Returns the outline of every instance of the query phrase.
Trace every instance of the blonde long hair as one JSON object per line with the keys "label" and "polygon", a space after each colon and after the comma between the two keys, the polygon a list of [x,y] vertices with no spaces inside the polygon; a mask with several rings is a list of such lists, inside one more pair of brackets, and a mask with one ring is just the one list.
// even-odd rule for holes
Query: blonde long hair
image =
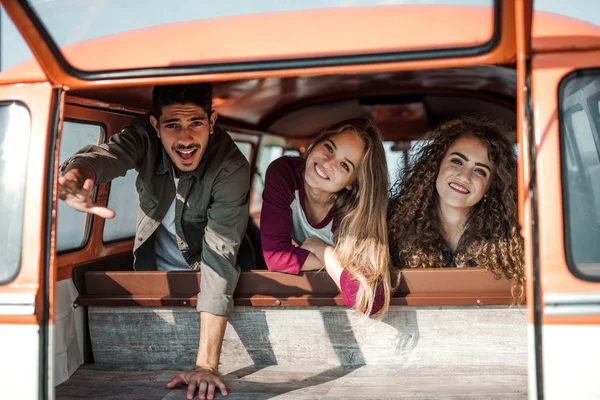
{"label": "blonde long hair", "polygon": [[388,171],[381,133],[373,121],[361,118],[341,121],[322,132],[308,149],[306,157],[316,145],[331,137],[346,131],[353,131],[361,138],[365,146],[364,154],[356,175],[356,179],[349,191],[346,187],[333,195],[333,209],[337,227],[334,237],[335,251],[341,263],[359,284],[355,307],[358,312],[369,316],[373,307],[377,288],[381,284],[385,302],[376,319],[380,321],[388,310],[392,291],[390,273],[390,262],[387,225],[388,195]]}

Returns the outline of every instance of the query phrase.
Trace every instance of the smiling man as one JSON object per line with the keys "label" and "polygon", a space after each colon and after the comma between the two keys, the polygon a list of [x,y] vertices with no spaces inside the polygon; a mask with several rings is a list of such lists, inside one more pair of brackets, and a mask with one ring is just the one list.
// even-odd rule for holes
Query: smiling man
{"label": "smiling man", "polygon": [[108,182],[134,168],[138,173],[136,185],[139,196],[138,222],[134,247],[135,270],[193,270],[202,272],[201,291],[198,296],[197,308],[201,315],[200,340],[195,370],[178,374],[169,384],[170,388],[182,383],[188,385],[188,399],[193,399],[195,390],[199,389],[199,399],[212,399],[216,387],[226,396],[227,390],[217,371],[221,347],[228,316],[234,306],[232,297],[239,275],[239,269],[236,265],[237,254],[248,220],[249,167],[248,162],[227,133],[215,125],[217,114],[212,108],[212,86],[208,84],[158,86],[153,89],[153,113],[138,117],[119,133],[112,136],[109,143],[83,148],[61,166],[61,176],[59,180],[59,197],[74,209],[107,218],[114,218],[114,211],[94,204],[92,197],[94,184]]}

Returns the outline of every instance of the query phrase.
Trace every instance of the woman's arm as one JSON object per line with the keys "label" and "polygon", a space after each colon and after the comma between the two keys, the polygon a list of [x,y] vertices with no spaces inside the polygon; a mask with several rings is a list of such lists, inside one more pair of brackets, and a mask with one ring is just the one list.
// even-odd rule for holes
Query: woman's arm
{"label": "woman's arm", "polygon": [[[322,260],[327,272],[334,281],[342,293],[342,304],[345,306],[354,307],[356,303],[356,297],[361,285],[341,264],[333,247],[328,245],[321,240],[315,237],[311,237],[305,241],[302,247],[310,251],[317,259]],[[373,306],[370,315],[377,313],[383,307],[384,299],[383,285],[378,283],[376,290]]]}
{"label": "woman's arm", "polygon": [[312,253],[310,253],[306,259],[301,269],[301,271],[316,271],[320,270],[325,267],[324,266],[322,262]]}
{"label": "woman's arm", "polygon": [[[355,306],[356,302],[356,296],[360,287],[359,282],[344,268],[340,277],[340,283],[342,295],[342,304],[351,307]],[[370,315],[377,313],[384,306],[384,292],[381,280],[377,285],[372,309],[371,310]]]}
{"label": "woman's arm", "polygon": [[[272,162],[266,172],[263,196],[263,203],[261,213],[260,230],[263,254],[269,271],[289,273],[298,275],[310,256],[310,252],[303,248],[295,246],[292,242],[291,232],[293,227],[292,216],[290,205],[294,200],[293,177],[294,172],[293,167],[288,160],[281,158]],[[314,261],[309,261],[311,266]]]}

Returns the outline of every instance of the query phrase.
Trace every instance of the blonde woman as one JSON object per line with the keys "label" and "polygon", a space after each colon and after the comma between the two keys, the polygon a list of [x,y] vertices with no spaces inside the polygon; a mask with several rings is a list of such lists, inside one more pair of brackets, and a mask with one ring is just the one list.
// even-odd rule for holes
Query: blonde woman
{"label": "blonde woman", "polygon": [[309,148],[305,158],[293,157],[282,157],[271,164],[266,172],[263,208],[261,214],[261,235],[264,258],[270,271],[298,274],[303,271],[325,268],[342,292],[343,304],[355,308],[359,313],[370,315],[379,312],[379,320],[387,312],[391,292],[388,243],[386,221],[388,202],[388,173],[384,150],[379,131],[373,122],[367,119],[354,119],[341,122],[323,131]]}

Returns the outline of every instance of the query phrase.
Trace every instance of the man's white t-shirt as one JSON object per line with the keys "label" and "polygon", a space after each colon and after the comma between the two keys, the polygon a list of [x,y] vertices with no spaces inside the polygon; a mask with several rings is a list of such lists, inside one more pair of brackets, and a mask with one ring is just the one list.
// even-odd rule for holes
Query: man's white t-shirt
{"label": "man's white t-shirt", "polygon": [[[177,244],[175,221],[175,217],[176,197],[163,217],[160,225],[154,233],[155,239],[156,264],[158,270],[172,270],[189,271],[190,269],[182,254]],[[180,178],[175,178],[175,186],[177,187]]]}

